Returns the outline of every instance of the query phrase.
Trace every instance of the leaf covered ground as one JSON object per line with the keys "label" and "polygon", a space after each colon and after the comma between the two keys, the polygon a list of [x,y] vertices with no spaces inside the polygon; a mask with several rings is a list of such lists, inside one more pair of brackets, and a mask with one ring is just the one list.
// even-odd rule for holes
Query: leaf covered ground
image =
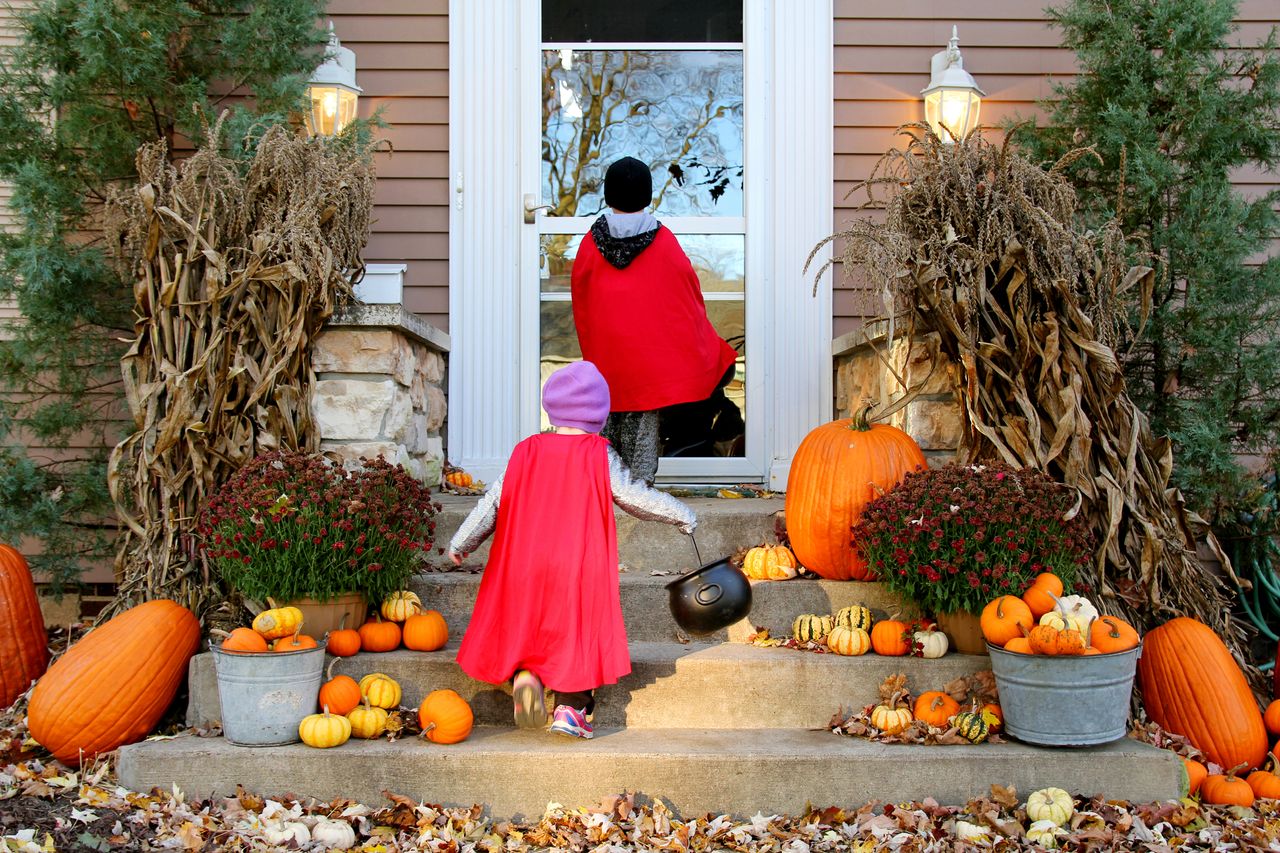
{"label": "leaf covered ground", "polygon": [[[490,819],[482,807],[452,808],[420,803],[388,791],[382,803],[265,798],[240,788],[234,796],[192,801],[176,790],[129,791],[115,784],[109,759],[76,771],[56,763],[28,739],[20,724],[0,729],[0,851],[101,850],[325,850],[311,835],[321,821],[336,820],[350,825],[359,851],[514,851],[551,849],[581,851],[665,850],[670,851],[872,851],[1043,850],[1027,840],[1026,793],[994,786],[990,794],[958,808],[931,801],[899,804],[875,803],[812,807],[803,815],[705,815],[679,819],[660,799],[640,801],[633,795],[612,796],[585,808],[550,803],[541,817],[517,822]],[[1262,801],[1253,809],[1206,807],[1192,799],[1146,804],[1076,798],[1077,812],[1056,839],[1063,850],[1280,850],[1280,801]]]}

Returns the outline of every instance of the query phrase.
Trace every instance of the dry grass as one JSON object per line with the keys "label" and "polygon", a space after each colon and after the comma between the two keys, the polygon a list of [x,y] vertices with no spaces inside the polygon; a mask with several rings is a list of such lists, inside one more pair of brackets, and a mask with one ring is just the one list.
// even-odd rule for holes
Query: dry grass
{"label": "dry grass", "polygon": [[[1169,484],[1173,458],[1168,439],[1152,435],[1146,418],[1129,399],[1115,346],[1129,307],[1137,305],[1140,323],[1150,302],[1152,270],[1127,264],[1123,235],[1114,226],[1084,234],[1074,226],[1075,195],[1058,166],[1048,171],[974,133],[961,144],[946,146],[921,127],[907,126],[908,146],[885,155],[872,178],[859,188],[868,198],[863,207],[884,209],[883,223],[861,218],[830,239],[845,243],[840,261],[848,273],[858,268],[894,307],[890,335],[937,331],[943,354],[960,367],[964,435],[961,457],[972,462],[995,459],[1044,471],[1079,491],[1079,506],[1099,537],[1093,568],[1081,578],[1104,608],[1149,629],[1175,615],[1191,615],[1215,629],[1246,668],[1245,627],[1231,616],[1229,593],[1222,580],[1197,559],[1195,537],[1212,536]],[[1069,157],[1094,156],[1085,149]]]}
{"label": "dry grass", "polygon": [[315,450],[319,447],[308,402],[313,375],[309,361],[310,343],[336,307],[350,298],[368,236],[375,175],[369,150],[351,139],[309,141],[280,126],[267,132],[250,163],[238,163],[220,153],[216,126],[211,144],[176,166],[169,162],[162,142],[143,147],[137,156],[139,183],[109,200],[106,233],[123,272],[135,281],[135,336],[121,366],[135,430],[112,450],[108,470],[110,493],[126,529],[117,557],[119,592],[113,610],[156,597],[171,598],[201,614],[214,602],[215,583],[193,541],[195,518],[207,495],[254,455],[266,449]]}

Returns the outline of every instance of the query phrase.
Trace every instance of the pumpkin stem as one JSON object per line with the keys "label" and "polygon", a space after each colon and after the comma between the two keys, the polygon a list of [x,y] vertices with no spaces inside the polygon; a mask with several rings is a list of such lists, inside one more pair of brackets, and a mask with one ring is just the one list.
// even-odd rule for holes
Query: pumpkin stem
{"label": "pumpkin stem", "polygon": [[856,431],[867,431],[871,429],[871,425],[869,417],[870,412],[876,407],[877,404],[865,398],[858,409],[853,415],[851,420],[850,429]]}
{"label": "pumpkin stem", "polygon": [[226,631],[221,629],[214,628],[209,631],[211,635],[220,637],[225,639],[230,637],[230,633]]}
{"label": "pumpkin stem", "polygon": [[1238,764],[1226,772],[1226,775],[1230,778],[1236,778],[1238,773],[1242,768],[1246,768],[1248,765],[1247,761]]}
{"label": "pumpkin stem", "polygon": [[277,609],[278,605],[272,597],[268,596],[266,599],[269,609]]}
{"label": "pumpkin stem", "polygon": [[328,706],[327,702],[323,707],[323,713],[326,718],[330,716],[329,704]]}

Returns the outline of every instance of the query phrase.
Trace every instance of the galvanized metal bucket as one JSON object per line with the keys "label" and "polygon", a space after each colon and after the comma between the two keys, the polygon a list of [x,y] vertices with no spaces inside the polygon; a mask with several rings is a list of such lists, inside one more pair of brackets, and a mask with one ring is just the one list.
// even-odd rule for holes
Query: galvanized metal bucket
{"label": "galvanized metal bucket", "polygon": [[242,746],[275,746],[299,742],[299,725],[304,717],[315,712],[325,658],[325,646],[297,651],[273,653],[235,653],[212,647],[220,701],[223,733],[228,742]]}
{"label": "galvanized metal bucket", "polygon": [[1006,732],[1026,743],[1050,746],[1088,746],[1112,742],[1126,736],[1132,687],[1141,646],[1122,652],[1085,656],[1051,656],[1018,654],[988,645]]}

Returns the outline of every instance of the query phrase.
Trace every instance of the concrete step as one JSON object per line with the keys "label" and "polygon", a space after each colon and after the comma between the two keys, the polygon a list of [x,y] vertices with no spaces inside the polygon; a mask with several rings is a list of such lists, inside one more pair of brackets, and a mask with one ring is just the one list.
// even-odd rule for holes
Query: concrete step
{"label": "concrete step", "polygon": [[872,800],[888,802],[919,801],[929,796],[944,804],[960,804],[990,791],[990,784],[1014,785],[1023,797],[1035,788],[1054,785],[1075,793],[1148,803],[1180,796],[1185,775],[1178,757],[1126,738],[1106,746],[1075,750],[1045,749],[1014,743],[938,747],[884,744],[801,729],[756,730],[748,735],[736,729],[598,730],[594,740],[579,741],[535,731],[478,727],[467,741],[446,747],[416,739],[355,741],[325,751],[299,745],[271,748],[239,748],[220,738],[183,737],[122,747],[116,771],[121,784],[135,791],[176,786],[192,798],[234,794],[237,783],[264,796],[290,794],[327,800],[340,797],[371,804],[384,803],[384,790],[445,806],[483,804],[494,818],[538,818],[551,801],[573,807],[597,804],[606,796],[626,791],[639,793],[639,801],[658,797],[686,819],[706,814],[802,813],[806,805],[856,807]]}
{"label": "concrete step", "polygon": [[[640,643],[631,643],[632,674],[598,691],[595,719],[599,725],[649,729],[664,728],[768,729],[779,728],[824,728],[839,708],[861,707],[878,699],[877,686],[890,674],[906,673],[914,694],[940,688],[957,677],[990,668],[988,657],[951,654],[932,660],[884,657],[872,653],[858,658],[738,644]],[[417,707],[428,691],[451,687],[471,703],[479,724],[511,726],[513,713],[509,689],[470,679],[455,663],[456,645],[453,641],[447,649],[429,653],[401,650],[382,654],[364,653],[337,662],[333,672],[357,678],[374,671],[386,672],[402,684],[404,706]],[[196,656],[191,664],[188,724],[200,726],[220,718],[216,678],[211,653]]]}
{"label": "concrete step", "polygon": [[[896,611],[911,617],[919,613],[914,604],[904,602],[879,582],[833,581],[798,578],[785,581],[761,581],[752,583],[753,600],[751,613],[741,622],[705,639],[743,642],[759,627],[768,628],[774,637],[789,635],[795,617],[803,613],[832,613],[844,606],[859,604],[869,607],[878,619]],[[665,585],[675,579],[676,574],[658,575],[632,570],[619,574],[621,601],[628,638],[634,642],[662,642],[679,640],[678,628],[669,611],[669,594]],[[448,623],[451,636],[460,638],[466,629],[483,573],[459,572],[434,572],[417,575],[409,586],[421,597],[425,607],[440,611]]]}
{"label": "concrete step", "polygon": [[[742,547],[775,540],[775,515],[784,509],[784,500],[780,497],[739,499],[683,498],[694,510],[700,522],[695,537],[704,563],[732,553]],[[671,525],[639,520],[616,509],[619,554],[622,564],[634,570],[685,570],[698,565],[690,539]],[[436,519],[435,541],[439,547],[446,547],[463,520],[478,501],[477,497],[442,495],[438,499],[442,508]],[[488,555],[491,538],[465,560],[467,565],[482,566]],[[434,552],[427,561],[435,565],[444,565],[448,560]]]}

